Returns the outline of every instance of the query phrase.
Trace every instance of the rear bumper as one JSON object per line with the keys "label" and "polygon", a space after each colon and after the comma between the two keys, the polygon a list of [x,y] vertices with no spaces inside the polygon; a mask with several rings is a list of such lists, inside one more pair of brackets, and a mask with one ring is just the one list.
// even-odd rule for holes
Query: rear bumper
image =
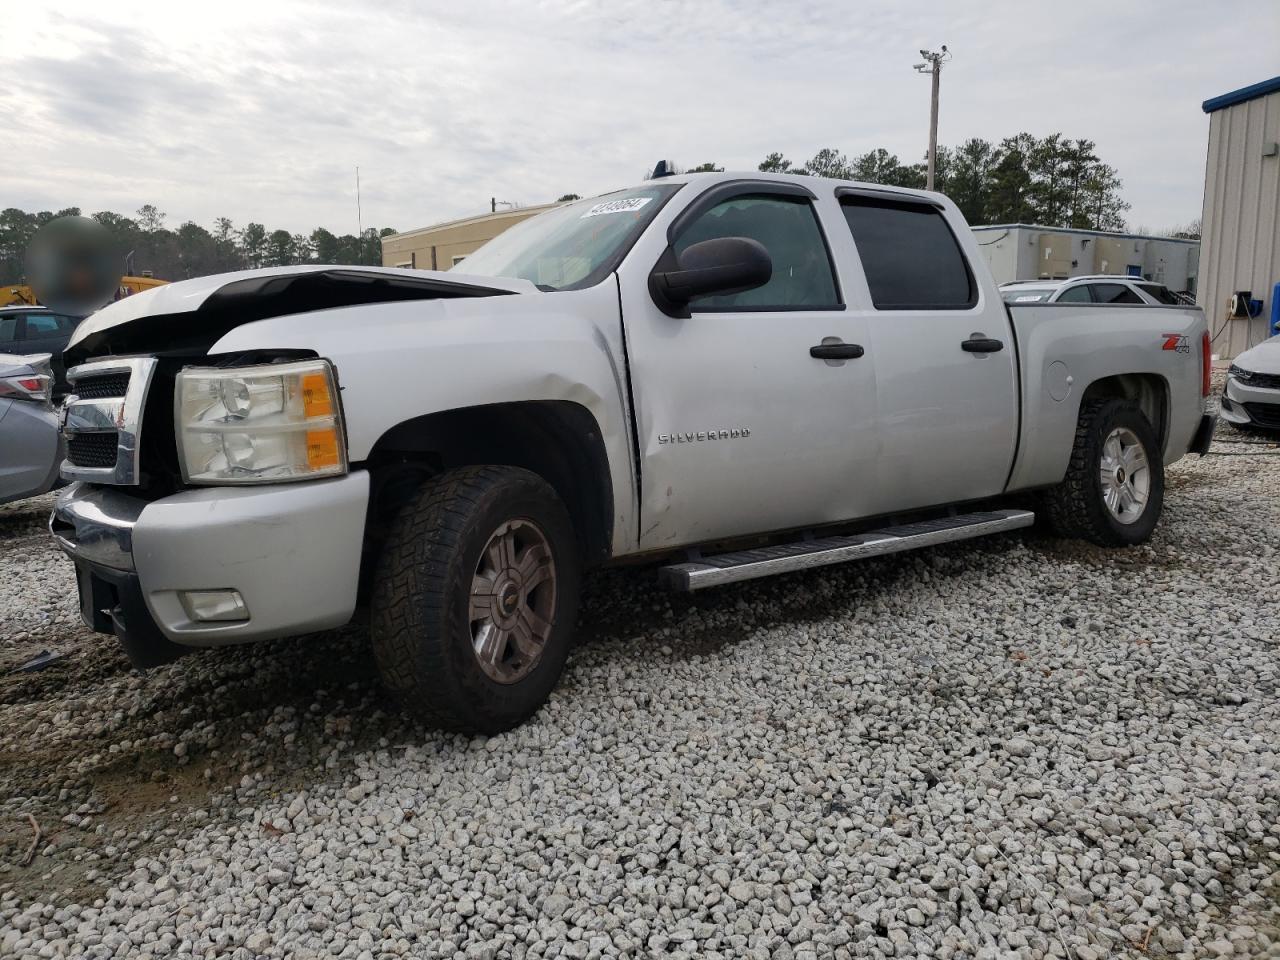
{"label": "rear bumper", "polygon": [[[59,496],[49,525],[55,539],[76,564],[83,619],[94,630],[116,633],[134,658],[131,642],[186,647],[216,646],[328,629],[348,622],[355,608],[368,492],[368,473],[359,471],[334,480],[244,488],[221,487],[190,490],[150,503],[113,488],[74,483]],[[185,591],[238,591],[248,615],[236,621],[194,621],[182,602]]]}

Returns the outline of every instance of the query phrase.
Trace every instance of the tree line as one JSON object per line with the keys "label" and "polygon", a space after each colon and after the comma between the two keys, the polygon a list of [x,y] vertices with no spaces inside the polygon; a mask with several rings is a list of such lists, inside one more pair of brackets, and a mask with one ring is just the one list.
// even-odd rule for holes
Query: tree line
{"label": "tree line", "polygon": [[[994,142],[972,137],[956,147],[939,147],[935,170],[935,188],[952,198],[971,225],[1018,222],[1101,230],[1124,230],[1129,204],[1121,198],[1122,183],[1115,169],[1098,158],[1095,142],[1056,133],[1040,138],[1025,132]],[[367,228],[359,235],[337,235],[320,226],[308,234],[269,229],[255,221],[238,228],[229,218],[219,217],[210,230],[190,220],[173,229],[165,226],[166,215],[149,203],[129,218],[106,210],[91,215],[110,231],[119,249],[129,256],[121,271],[172,280],[246,268],[306,263],[381,264],[381,238],[396,231],[391,228]],[[758,166],[760,171],[805,174],[908,187],[925,187],[926,162],[906,163],[882,147],[851,158],[835,148],[823,148],[804,164],[795,164],[779,152],[770,153]],[[40,226],[59,216],[81,214],[77,207],[32,213],[11,207],[0,212],[0,282],[13,282],[21,277],[24,252]],[[687,172],[718,171],[724,168],[710,161],[689,168]],[[1198,225],[1189,225],[1174,235],[1198,234]],[[560,200],[577,199],[577,194],[564,194]]]}
{"label": "tree line", "polygon": [[[1057,133],[1040,138],[1025,132],[994,142],[972,137],[956,147],[939,147],[935,167],[935,189],[952,198],[970,224],[1028,223],[1099,230],[1125,230],[1128,206],[1119,193],[1123,184],[1114,168],[1099,158],[1093,140],[1073,139]],[[759,165],[760,171],[796,173],[923,189],[926,182],[926,162],[907,164],[881,147],[852,158],[833,148],[823,148],[803,165],[796,165],[779,152],[770,153]],[[713,164],[703,164],[701,169],[716,169]]]}
{"label": "tree line", "polygon": [[[109,211],[96,212],[91,217],[106,227],[122,257],[121,274],[139,275],[148,272],[160,279],[175,280],[247,268],[313,263],[382,265],[381,238],[396,231],[392,228],[366,228],[359,236],[351,234],[336,235],[321,226],[307,234],[268,229],[261,223],[250,222],[240,229],[229,218],[219,217],[211,230],[189,220],[172,230],[165,226],[166,214],[146,203],[131,218]],[[60,216],[81,216],[81,208],[71,207],[60,210],[31,213],[13,207],[0,211],[0,283],[13,283],[22,278],[24,253],[41,226]]]}

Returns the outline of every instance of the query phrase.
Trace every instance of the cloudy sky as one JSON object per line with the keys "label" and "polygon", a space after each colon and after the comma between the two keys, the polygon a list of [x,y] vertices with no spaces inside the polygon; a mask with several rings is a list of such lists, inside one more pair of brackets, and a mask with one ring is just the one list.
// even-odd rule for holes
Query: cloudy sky
{"label": "cloudy sky", "polygon": [[1207,126],[1202,100],[1280,73],[1280,4],[1274,0],[1164,0],[1160,2],[984,0],[971,2],[836,0],[557,0],[447,3],[274,0],[157,3],[0,0],[5,46],[0,118],[6,144],[0,167],[0,207],[133,211],[148,201],[167,211],[171,227],[189,218],[209,226],[217,215],[305,232],[320,224],[340,233],[356,230],[355,166],[361,170],[364,223],[406,229],[487,210],[489,198],[535,204],[571,191],[588,195],[635,182],[657,158],[751,170],[771,150],[801,162],[826,145],[852,155],[880,145],[914,162],[926,149],[929,83],[911,70],[919,49],[946,43],[955,55],[943,74],[940,141],[951,145],[973,135],[995,140],[1022,130],[1090,138],[1124,180],[1131,227],[1165,228],[1190,221],[1201,213]]}

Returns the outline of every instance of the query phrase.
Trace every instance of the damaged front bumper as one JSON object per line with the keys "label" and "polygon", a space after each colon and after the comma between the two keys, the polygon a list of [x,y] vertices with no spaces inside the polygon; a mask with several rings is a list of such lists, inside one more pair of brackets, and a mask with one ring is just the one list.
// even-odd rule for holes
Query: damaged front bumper
{"label": "damaged front bumper", "polygon": [[[82,618],[92,630],[115,634],[136,666],[150,666],[176,658],[187,648],[213,646],[301,634],[341,626],[355,610],[369,484],[367,471],[355,471],[339,479],[243,488],[214,487],[189,490],[151,502],[114,488],[75,482],[59,495],[49,526],[60,547],[75,561]],[[237,603],[219,608],[208,598],[234,597]]]}

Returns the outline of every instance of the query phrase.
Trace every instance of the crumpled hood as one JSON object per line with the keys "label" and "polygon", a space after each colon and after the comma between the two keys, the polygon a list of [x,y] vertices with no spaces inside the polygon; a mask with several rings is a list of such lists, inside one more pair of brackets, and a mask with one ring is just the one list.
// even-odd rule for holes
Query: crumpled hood
{"label": "crumpled hood", "polygon": [[1257,373],[1280,374],[1280,334],[1236,356],[1232,363],[1242,369]]}
{"label": "crumpled hood", "polygon": [[207,348],[231,328],[260,319],[365,303],[538,293],[538,287],[526,280],[396,268],[310,265],[258,269],[207,276],[160,286],[120,300],[98,311],[79,324],[65,351],[69,366],[93,356],[165,349],[184,350]]}

